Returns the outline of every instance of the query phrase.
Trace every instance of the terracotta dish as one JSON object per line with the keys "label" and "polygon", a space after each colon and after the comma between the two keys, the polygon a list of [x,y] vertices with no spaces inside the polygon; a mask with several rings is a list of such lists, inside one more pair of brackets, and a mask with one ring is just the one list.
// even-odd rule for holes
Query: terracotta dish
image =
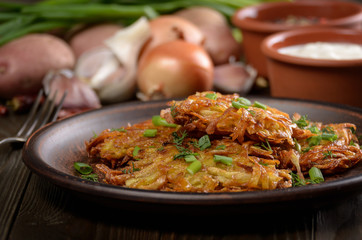
{"label": "terracotta dish", "polygon": [[362,5],[357,3],[340,1],[323,1],[325,0],[313,1],[308,0],[304,1],[284,2],[265,3],[241,9],[236,12],[232,19],[233,24],[242,30],[243,39],[242,43],[246,59],[249,64],[256,68],[260,76],[267,77],[266,61],[264,56],[260,49],[261,41],[269,35],[277,32],[299,28],[304,28],[312,26],[355,28],[361,29],[362,21]]}
{"label": "terracotta dish", "polygon": [[315,42],[344,43],[352,43],[362,45],[362,31],[349,29],[316,28],[310,29],[298,29],[274,34],[265,39],[262,44],[262,50],[267,58],[267,64],[270,83],[271,95],[277,97],[281,97],[316,100],[345,104],[362,107],[362,97],[361,93],[362,85],[362,58],[351,60],[340,60],[316,59],[292,56],[279,53],[278,49],[289,46]]}

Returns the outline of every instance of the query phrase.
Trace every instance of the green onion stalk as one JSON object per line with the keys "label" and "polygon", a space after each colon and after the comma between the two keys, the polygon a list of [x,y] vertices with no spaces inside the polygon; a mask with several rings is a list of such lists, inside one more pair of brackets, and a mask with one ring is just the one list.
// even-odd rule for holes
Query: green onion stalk
{"label": "green onion stalk", "polygon": [[45,32],[61,29],[67,30],[81,24],[88,24],[100,22],[118,22],[124,25],[129,25],[142,16],[147,16],[151,12],[153,16],[160,14],[170,14],[180,9],[195,6],[203,6],[212,8],[217,10],[226,16],[229,20],[236,10],[240,8],[264,2],[277,1],[275,0],[177,0],[173,0],[169,1],[165,0],[155,0],[151,3],[147,0],[46,0],[34,3],[14,3],[10,1],[0,1],[0,46],[14,39],[30,33]]}

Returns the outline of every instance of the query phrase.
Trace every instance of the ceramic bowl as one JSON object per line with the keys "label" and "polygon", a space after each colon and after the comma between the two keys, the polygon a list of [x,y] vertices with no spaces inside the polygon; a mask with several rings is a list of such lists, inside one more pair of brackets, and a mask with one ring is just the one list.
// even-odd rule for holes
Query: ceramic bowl
{"label": "ceramic bowl", "polygon": [[330,28],[305,28],[276,33],[266,38],[262,43],[261,48],[267,59],[267,67],[270,85],[270,91],[272,96],[323,101],[350,105],[362,108],[362,58],[345,60],[317,59],[313,58],[292,56],[280,53],[279,49],[285,47],[316,42],[339,43],[350,43],[357,44],[362,46],[362,31],[352,29]]}
{"label": "ceramic bowl", "polygon": [[242,45],[246,60],[246,62],[256,68],[260,76],[267,77],[266,60],[260,49],[261,42],[267,36],[277,32],[313,26],[353,28],[362,29],[362,5],[357,3],[351,2],[328,0],[329,1],[319,0],[317,1],[305,0],[304,1],[284,2],[279,2],[265,3],[244,8],[237,11],[232,18],[232,23],[241,30],[243,38]]}

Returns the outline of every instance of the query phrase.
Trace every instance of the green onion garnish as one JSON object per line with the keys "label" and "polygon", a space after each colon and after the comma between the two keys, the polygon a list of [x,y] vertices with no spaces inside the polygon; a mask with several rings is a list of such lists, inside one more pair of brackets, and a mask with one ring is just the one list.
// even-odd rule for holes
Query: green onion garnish
{"label": "green onion garnish", "polygon": [[205,95],[205,97],[211,99],[212,100],[216,100],[217,98],[217,94],[215,93],[209,93]]}
{"label": "green onion garnish", "polygon": [[252,105],[250,100],[246,98],[242,97],[238,97],[240,98],[237,98],[237,102],[241,103],[242,104],[247,106],[251,106]]}
{"label": "green onion garnish", "polygon": [[313,136],[307,139],[308,143],[310,147],[314,146],[319,145],[322,139],[321,135],[316,135],[318,136]]}
{"label": "green onion garnish", "polygon": [[227,165],[231,165],[233,160],[231,157],[228,157],[220,155],[214,155],[214,161],[216,162],[220,162]]}
{"label": "green onion garnish", "polygon": [[319,134],[320,132],[320,131],[317,126],[314,125],[308,128],[308,131],[309,129],[312,133],[316,134]]}
{"label": "green onion garnish", "polygon": [[174,127],[174,128],[178,126],[177,124],[168,123],[166,120],[158,115],[156,115],[152,117],[152,122],[154,126],[159,126]]}
{"label": "green onion garnish", "polygon": [[311,179],[314,183],[317,183],[324,182],[324,178],[322,173],[320,169],[315,167],[312,167],[309,171],[309,175]]}
{"label": "green onion garnish", "polygon": [[250,107],[246,105],[236,101],[233,101],[232,104],[233,107],[237,109],[244,108],[246,109]]}
{"label": "green onion garnish", "polygon": [[201,169],[202,165],[200,161],[196,160],[197,161],[193,161],[186,169],[190,174],[194,174],[198,172]]}
{"label": "green onion garnish", "polygon": [[251,101],[246,98],[240,97],[236,99],[232,102],[232,106],[235,108],[239,109],[241,108],[245,108],[245,109],[249,108],[250,105],[251,107]]}
{"label": "green onion garnish", "polygon": [[84,175],[89,174],[93,171],[92,167],[89,165],[85,163],[79,162],[75,162],[74,164],[74,168],[80,173]]}
{"label": "green onion garnish", "polygon": [[185,161],[188,162],[193,162],[197,160],[195,156],[191,154],[189,155],[184,156]]}
{"label": "green onion garnish", "polygon": [[157,129],[146,129],[143,134],[143,136],[148,137],[155,137],[157,133]]}
{"label": "green onion garnish", "polygon": [[266,110],[267,108],[267,106],[257,101],[255,101],[253,105],[255,107],[260,108]]}
{"label": "green onion garnish", "polygon": [[323,132],[321,135],[322,140],[324,140],[331,141],[331,142],[335,141],[338,137],[337,135],[333,133],[329,133]]}
{"label": "green onion garnish", "polygon": [[138,155],[140,148],[141,147],[135,146],[134,150],[133,151],[133,157],[136,157]]}
{"label": "green onion garnish", "polygon": [[208,135],[205,135],[199,139],[198,144],[200,150],[204,150],[212,145],[211,144],[211,143]]}

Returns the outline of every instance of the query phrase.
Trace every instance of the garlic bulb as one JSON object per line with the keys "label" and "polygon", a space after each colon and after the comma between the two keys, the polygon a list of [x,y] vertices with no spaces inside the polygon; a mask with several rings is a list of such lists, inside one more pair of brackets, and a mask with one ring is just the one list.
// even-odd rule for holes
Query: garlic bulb
{"label": "garlic bulb", "polygon": [[135,95],[137,85],[136,80],[138,56],[143,45],[150,37],[150,29],[148,21],[144,16],[130,26],[122,29],[117,32],[111,37],[105,40],[105,47],[99,47],[83,53],[78,60],[75,68],[75,72],[78,77],[89,84],[97,93],[101,101],[105,103],[114,103],[128,100]]}

